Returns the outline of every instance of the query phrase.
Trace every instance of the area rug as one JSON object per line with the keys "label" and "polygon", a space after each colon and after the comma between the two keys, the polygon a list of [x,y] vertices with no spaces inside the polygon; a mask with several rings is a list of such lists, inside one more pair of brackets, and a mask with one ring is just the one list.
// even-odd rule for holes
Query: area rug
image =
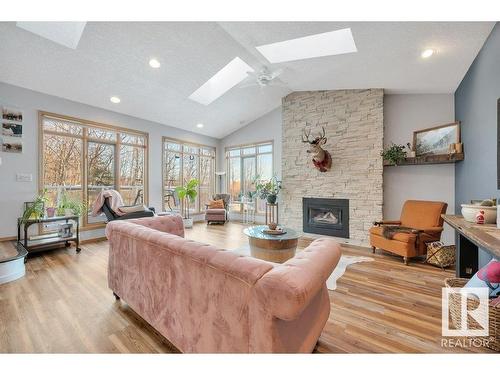
{"label": "area rug", "polygon": [[[337,280],[342,277],[346,270],[348,266],[356,263],[373,261],[375,259],[368,257],[362,256],[358,256],[342,255],[337,266],[330,276],[327,280],[326,284],[328,289],[334,291],[337,287]],[[246,256],[250,256],[250,249],[248,245],[232,250],[230,250],[240,255]]]}

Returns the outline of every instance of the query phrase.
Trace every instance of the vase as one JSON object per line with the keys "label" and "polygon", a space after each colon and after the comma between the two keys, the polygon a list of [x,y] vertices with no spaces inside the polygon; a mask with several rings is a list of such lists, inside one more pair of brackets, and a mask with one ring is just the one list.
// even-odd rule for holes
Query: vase
{"label": "vase", "polygon": [[267,199],[267,203],[271,204],[275,204],[277,200],[277,195],[273,194],[269,194],[271,195],[268,195],[266,199]]}
{"label": "vase", "polygon": [[193,227],[193,219],[191,218],[183,218],[184,229],[185,228],[187,228],[188,229]]}

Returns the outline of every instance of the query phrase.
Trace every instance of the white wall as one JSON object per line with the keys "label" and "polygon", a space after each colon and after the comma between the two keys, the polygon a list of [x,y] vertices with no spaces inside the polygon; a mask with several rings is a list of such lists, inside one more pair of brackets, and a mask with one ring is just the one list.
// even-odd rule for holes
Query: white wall
{"label": "white wall", "polygon": [[[193,142],[214,146],[219,146],[219,140],[179,129],[79,103],[6,84],[0,82],[0,105],[6,105],[16,107],[23,111],[23,154],[17,154],[0,152],[2,163],[0,167],[0,238],[14,236],[16,232],[16,218],[21,214],[23,202],[32,200],[37,193],[38,181],[38,163],[39,159],[38,142],[38,122],[37,111],[41,110],[103,123],[149,132],[149,204],[159,210],[162,206],[161,169],[162,149],[162,135]],[[33,182],[16,182],[16,173],[25,173],[32,174]],[[89,237],[91,233],[86,232],[81,238]],[[92,234],[102,236],[102,230]]]}
{"label": "white wall", "polygon": [[[454,164],[443,164],[439,165],[403,166],[388,167],[384,168],[384,219],[395,219],[399,218],[402,205],[406,199],[417,199],[443,201],[448,203],[448,213],[454,213],[455,189],[455,171]],[[413,131],[437,125],[454,122],[454,94],[408,94],[406,95],[386,95],[384,99],[384,145],[389,145],[393,142],[399,144],[412,143]],[[454,231],[446,224],[442,240],[449,244],[454,243]]]}
{"label": "white wall", "polygon": [[273,168],[274,172],[279,178],[281,177],[282,133],[282,110],[280,105],[280,107],[268,113],[222,139],[219,145],[221,151],[218,155],[218,170],[225,170],[225,154],[224,149],[227,147],[257,142],[268,141],[272,140],[274,143],[274,155]]}

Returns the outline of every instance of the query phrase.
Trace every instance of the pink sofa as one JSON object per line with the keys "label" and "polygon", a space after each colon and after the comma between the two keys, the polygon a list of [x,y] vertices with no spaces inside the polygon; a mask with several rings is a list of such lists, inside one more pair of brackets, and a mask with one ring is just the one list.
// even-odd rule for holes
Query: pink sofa
{"label": "pink sofa", "polygon": [[182,220],[179,216],[162,216],[158,217],[110,222],[105,229],[109,241],[109,268],[108,277],[109,287],[134,310],[181,351],[195,353],[295,353],[312,351],[329,316],[330,302],[325,282],[337,264],[341,255],[340,246],[332,239],[317,239],[311,245],[283,264],[276,264],[249,257],[245,257],[204,244],[184,239]]}

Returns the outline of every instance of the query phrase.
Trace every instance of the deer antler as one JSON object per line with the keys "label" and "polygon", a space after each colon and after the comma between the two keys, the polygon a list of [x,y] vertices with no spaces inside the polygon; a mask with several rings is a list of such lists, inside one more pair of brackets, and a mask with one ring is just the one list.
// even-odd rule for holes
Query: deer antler
{"label": "deer antler", "polygon": [[325,136],[326,134],[324,126],[322,126],[322,132],[319,133],[317,138],[316,139],[317,143],[318,142],[324,139],[326,143],[327,138]]}
{"label": "deer antler", "polygon": [[[312,141],[309,140],[311,132],[310,128],[309,130],[306,134],[306,130],[304,128],[302,136],[302,141],[303,143],[307,143],[312,144]],[[303,137],[306,136],[306,138]]]}

